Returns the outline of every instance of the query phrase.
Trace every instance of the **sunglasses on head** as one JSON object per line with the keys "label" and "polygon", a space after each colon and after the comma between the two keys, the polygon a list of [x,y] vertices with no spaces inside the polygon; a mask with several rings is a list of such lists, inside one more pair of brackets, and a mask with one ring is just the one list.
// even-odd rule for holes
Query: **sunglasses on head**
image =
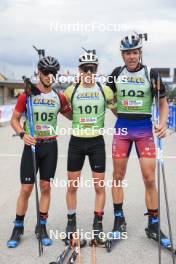
{"label": "sunglasses on head", "polygon": [[97,71],[97,66],[95,65],[84,65],[80,67],[82,69],[80,70],[86,73],[89,71],[92,73],[96,73]]}
{"label": "sunglasses on head", "polygon": [[49,70],[41,70],[42,74],[46,76],[50,74],[54,75],[55,77],[56,74],[57,73]]}

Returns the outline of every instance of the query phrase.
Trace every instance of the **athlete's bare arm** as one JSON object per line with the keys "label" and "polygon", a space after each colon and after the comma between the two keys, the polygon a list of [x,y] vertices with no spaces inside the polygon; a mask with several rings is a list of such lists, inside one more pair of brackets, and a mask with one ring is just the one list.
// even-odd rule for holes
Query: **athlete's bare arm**
{"label": "athlete's bare arm", "polygon": [[112,113],[117,117],[118,113],[117,115],[117,109],[111,109]]}
{"label": "athlete's bare arm", "polygon": [[155,126],[155,134],[156,132],[158,136],[159,135],[162,138],[166,136],[166,124],[168,116],[169,109],[168,108],[168,104],[166,98],[166,97],[160,99],[160,123],[159,127],[157,126]]}

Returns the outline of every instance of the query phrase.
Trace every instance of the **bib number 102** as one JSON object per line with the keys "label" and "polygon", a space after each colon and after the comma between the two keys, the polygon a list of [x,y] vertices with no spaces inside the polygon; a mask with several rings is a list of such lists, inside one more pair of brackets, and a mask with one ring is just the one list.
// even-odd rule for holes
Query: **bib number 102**
{"label": "bib number 102", "polygon": [[121,90],[122,95],[123,97],[127,96],[132,97],[144,97],[144,92],[140,90],[137,91],[133,90],[125,91],[127,90]]}
{"label": "bib number 102", "polygon": [[83,113],[89,114],[93,113],[92,112],[96,114],[98,113],[98,106],[97,105],[93,106],[88,105],[84,107],[82,106],[80,106],[78,107],[80,111],[80,114],[85,114]]}

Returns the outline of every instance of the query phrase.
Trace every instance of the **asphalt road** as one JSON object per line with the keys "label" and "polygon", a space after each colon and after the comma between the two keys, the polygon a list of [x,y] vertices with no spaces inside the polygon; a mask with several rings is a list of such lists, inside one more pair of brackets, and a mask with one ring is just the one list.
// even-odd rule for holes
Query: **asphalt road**
{"label": "asphalt road", "polygon": [[[7,249],[6,243],[12,231],[15,214],[16,201],[20,186],[19,170],[21,153],[23,148],[23,142],[17,137],[12,137],[13,131],[10,126],[0,127],[0,228],[0,264],[5,264],[9,263],[20,264],[46,264],[55,260],[57,256],[64,248],[63,242],[59,239],[54,239],[54,244],[50,247],[44,248],[44,253],[42,257],[38,258],[38,244],[34,234],[34,230],[36,222],[35,196],[33,191],[30,201],[29,208],[25,220],[25,233],[19,246],[15,249]],[[143,217],[146,210],[144,199],[144,189],[138,162],[135,152],[133,148],[129,162],[126,178],[128,182],[128,186],[125,190],[125,197],[124,208],[127,222],[128,234],[128,239],[120,242],[115,246],[111,253],[107,253],[105,249],[97,248],[97,264],[115,263],[126,264],[154,264],[158,263],[158,257],[157,244],[146,237],[144,230],[147,224],[147,217]],[[175,191],[176,181],[176,134],[171,134],[164,141],[164,150],[166,173],[173,231],[174,241],[176,245],[176,195]],[[65,230],[66,222],[66,204],[65,199],[66,187],[52,187],[52,200],[49,215],[48,230],[53,230],[54,234],[56,235]],[[93,218],[94,196],[94,191],[92,188],[80,187],[78,194],[78,206],[77,210],[78,220],[78,226],[85,231],[91,231]],[[68,135],[61,135],[58,140],[59,150],[59,155],[56,176],[57,181],[66,180],[66,169],[67,151],[69,139]],[[111,231],[113,223],[113,212],[111,196],[111,189],[107,187],[107,196],[104,220],[104,231]],[[105,136],[107,155],[107,168],[106,179],[111,179],[112,172],[111,148],[112,136]],[[164,196],[162,191],[161,207],[162,215],[162,228],[164,232],[168,233]],[[87,247],[81,250],[82,264],[91,264],[91,248]],[[91,173],[87,159],[82,174],[83,179],[91,179]],[[162,263],[167,264],[172,263],[170,255],[166,250],[162,250]],[[113,127],[115,121],[111,113],[108,113],[106,117],[106,127]],[[70,122],[63,117],[59,117],[58,124],[61,127],[70,127]]]}

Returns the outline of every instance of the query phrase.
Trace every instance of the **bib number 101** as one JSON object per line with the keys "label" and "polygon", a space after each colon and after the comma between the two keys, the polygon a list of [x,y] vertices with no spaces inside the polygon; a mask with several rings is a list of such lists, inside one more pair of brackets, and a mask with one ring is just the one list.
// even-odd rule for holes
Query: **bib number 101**
{"label": "bib number 101", "polygon": [[84,107],[82,106],[80,106],[78,107],[80,111],[80,114],[86,113],[87,114],[91,114],[92,112],[96,114],[98,113],[98,106],[97,105],[93,106],[88,105]]}

